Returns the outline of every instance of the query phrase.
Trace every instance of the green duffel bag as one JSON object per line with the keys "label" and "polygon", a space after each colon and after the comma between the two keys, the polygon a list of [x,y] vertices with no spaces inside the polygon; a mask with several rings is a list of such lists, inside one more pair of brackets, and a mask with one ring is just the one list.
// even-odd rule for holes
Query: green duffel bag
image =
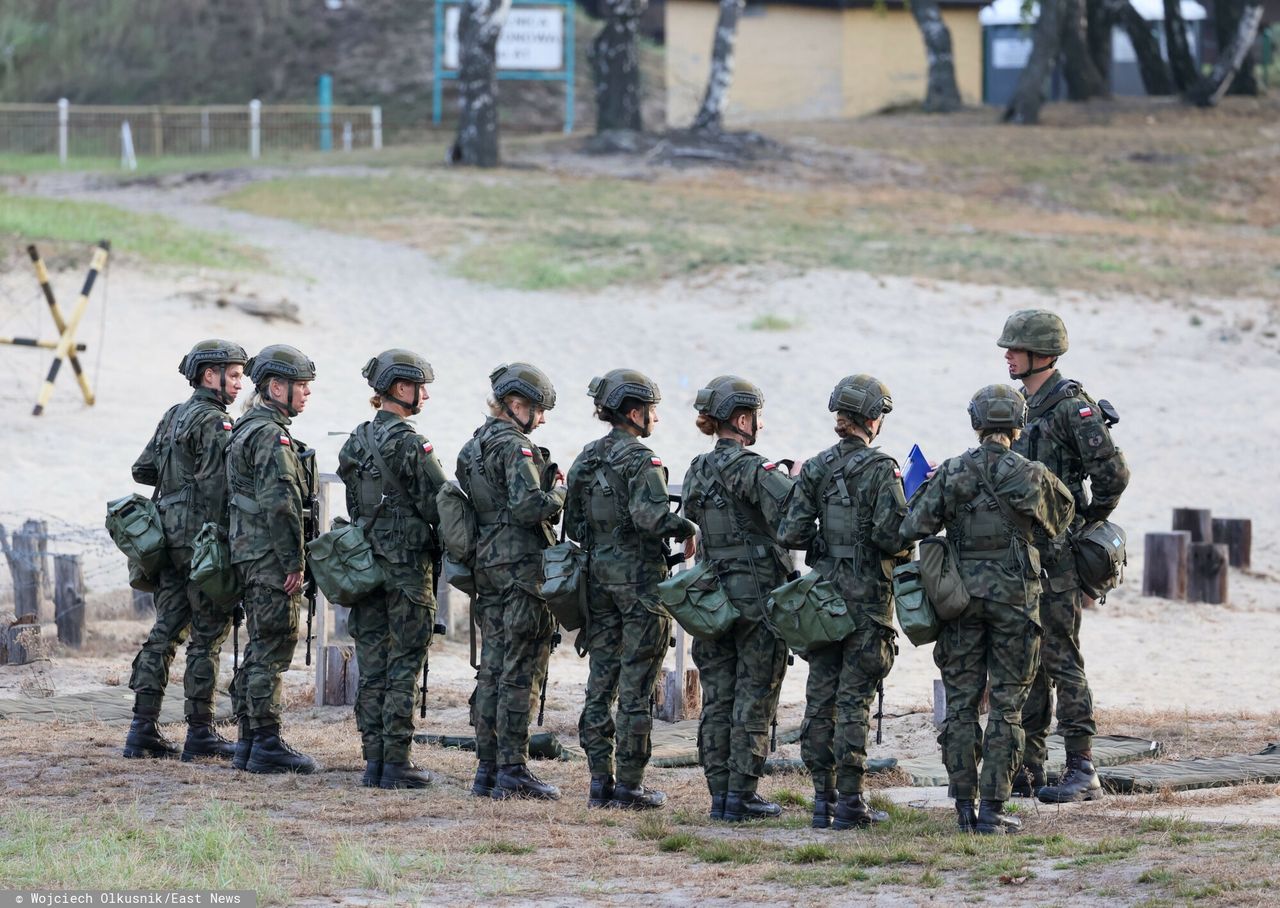
{"label": "green duffel bag", "polygon": [[942,621],[955,620],[965,613],[970,603],[970,596],[960,571],[959,558],[953,542],[945,536],[931,536],[920,540],[918,552],[919,575],[928,599],[938,619]]}
{"label": "green duffel bag", "polygon": [[1083,589],[1093,599],[1104,602],[1108,592],[1119,584],[1123,578],[1123,569],[1127,564],[1127,535],[1119,525],[1107,520],[1086,523],[1079,532],[1072,534],[1071,541],[1077,573]]}
{"label": "green duffel bag", "polygon": [[539,594],[546,602],[559,624],[567,631],[576,631],[584,625],[586,559],[585,554],[576,543],[566,540],[542,550],[543,579],[539,587]]}
{"label": "green duffel bag", "polygon": [[920,574],[919,563],[914,561],[896,568],[893,573],[893,584],[896,610],[899,626],[915,647],[936,641],[939,635],[940,623],[925,590]]}
{"label": "green duffel bag", "polygon": [[385,572],[375,556],[372,546],[362,528],[341,518],[334,518],[331,530],[306,543],[308,565],[317,584],[328,600],[344,606],[352,606],[382,587],[386,580]]}
{"label": "green duffel bag", "polygon": [[240,599],[241,591],[232,563],[227,534],[218,524],[210,522],[203,525],[193,540],[193,553],[190,566],[190,577],[215,604],[222,605]]}
{"label": "green duffel bag", "polygon": [[166,539],[160,515],[153,501],[136,493],[108,502],[105,526],[110,536],[121,552],[138,565],[148,577],[155,578],[166,562]]}
{"label": "green duffel bag", "polygon": [[697,639],[714,640],[725,634],[739,617],[739,611],[726,594],[709,562],[703,561],[691,568],[674,574],[658,584],[657,588],[662,601],[672,616],[686,632]]}
{"label": "green duffel bag", "polygon": [[855,622],[846,602],[831,583],[822,578],[816,571],[812,571],[773,590],[765,604],[766,614],[773,628],[790,648],[802,654],[842,641],[856,630]]}
{"label": "green duffel bag", "polygon": [[454,560],[447,552],[442,559],[442,572],[445,582],[473,600],[477,594],[476,582],[472,568],[467,564]]}

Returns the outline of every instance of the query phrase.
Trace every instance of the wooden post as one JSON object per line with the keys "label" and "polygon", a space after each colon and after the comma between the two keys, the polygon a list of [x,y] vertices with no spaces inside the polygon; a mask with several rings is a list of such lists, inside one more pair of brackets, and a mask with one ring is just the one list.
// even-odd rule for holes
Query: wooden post
{"label": "wooden post", "polygon": [[946,695],[944,682],[940,679],[933,680],[933,720],[935,727],[941,728],[945,722],[946,714]]}
{"label": "wooden post", "polygon": [[1146,533],[1144,545],[1143,595],[1156,596],[1168,599],[1183,600],[1187,599],[1188,565],[1188,554],[1191,541],[1191,532],[1184,530],[1167,533]]}
{"label": "wooden post", "polygon": [[155,614],[154,596],[152,592],[133,589],[132,596],[134,610],[136,617],[148,617]]}
{"label": "wooden post", "polygon": [[40,624],[23,622],[14,624],[5,629],[3,636],[3,645],[4,661],[11,665],[24,665],[40,657]]}
{"label": "wooden post", "polygon": [[324,674],[325,681],[321,705],[354,705],[358,684],[359,673],[353,645],[329,645],[319,652],[319,659],[326,667]]}
{"label": "wooden post", "polygon": [[684,676],[683,706],[683,718],[688,719],[700,717],[701,707],[700,675],[697,668],[686,669]]}
{"label": "wooden post", "polygon": [[1213,542],[1213,528],[1211,514],[1209,509],[1175,508],[1173,511],[1172,526],[1173,531],[1185,530],[1191,533],[1190,542],[1195,543]]}
{"label": "wooden post", "polygon": [[[314,671],[314,699],[317,706],[327,705],[327,689],[329,685],[327,652],[329,639],[329,603],[322,591],[317,590],[316,612],[313,629],[315,650]],[[330,485],[341,481],[335,473],[321,473],[318,478],[318,508],[319,530],[324,533],[329,527],[331,511]]]}
{"label": "wooden post", "polygon": [[153,107],[152,112],[153,144],[153,154],[161,157],[164,153],[163,128],[162,111],[160,107]]}
{"label": "wooden post", "polygon": [[78,648],[83,644],[85,621],[84,577],[79,555],[55,555],[54,560],[56,578],[54,592],[55,616],[58,640],[69,647]]}
{"label": "wooden post", "polygon": [[39,541],[36,535],[25,530],[14,531],[11,545],[2,525],[0,527],[0,543],[7,561],[13,583],[15,616],[20,618],[27,614],[38,618],[41,588],[39,546]]}
{"label": "wooden post", "polygon": [[1189,557],[1187,595],[1188,601],[1224,604],[1228,602],[1228,570],[1229,558],[1227,545],[1192,542],[1189,548]]}
{"label": "wooden post", "polygon": [[1251,550],[1252,528],[1251,519],[1213,518],[1212,525],[1214,543],[1227,544],[1230,566],[1245,569],[1251,568]]}
{"label": "wooden post", "polygon": [[30,534],[36,539],[38,551],[37,570],[39,575],[42,598],[47,599],[52,596],[51,581],[48,557],[48,526],[46,521],[34,519],[29,519],[23,523],[22,532]]}

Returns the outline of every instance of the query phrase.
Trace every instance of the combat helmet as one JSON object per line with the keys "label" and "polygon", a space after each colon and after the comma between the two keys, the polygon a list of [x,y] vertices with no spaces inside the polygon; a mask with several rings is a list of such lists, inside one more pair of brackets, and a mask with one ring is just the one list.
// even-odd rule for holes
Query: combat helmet
{"label": "combat helmet", "polygon": [[[421,386],[434,381],[434,372],[429,362],[415,352],[401,348],[394,348],[385,351],[370,359],[362,369],[362,374],[374,390],[379,394],[416,413],[422,398]],[[412,403],[390,396],[389,390],[396,380],[405,380],[414,384],[414,395]]]}
{"label": "combat helmet", "polygon": [[263,397],[267,398],[266,387],[267,380],[273,377],[287,380],[288,384],[286,402],[284,406],[290,416],[297,416],[292,404],[294,382],[309,381],[316,379],[315,363],[295,347],[282,344],[276,344],[265,347],[257,354],[249,359],[245,367],[250,379]]}
{"label": "combat helmet", "polygon": [[893,401],[889,390],[886,385],[868,374],[861,373],[844,377],[836,384],[829,398],[828,409],[832,412],[846,412],[869,420],[873,420],[893,410]]}
{"label": "combat helmet", "polygon": [[244,365],[249,358],[244,348],[233,342],[221,339],[207,339],[196,343],[180,362],[178,370],[193,387],[198,387],[204,369],[210,367],[220,367],[220,396],[225,403],[230,403],[233,398],[228,393],[226,387],[226,367],[235,364]]}
{"label": "combat helmet", "polygon": [[544,372],[531,364],[516,362],[499,364],[489,375],[493,395],[511,419],[527,434],[534,426],[534,418],[532,414],[526,424],[517,419],[505,401],[505,397],[512,393],[518,394],[545,410],[553,409],[556,401],[556,393],[552,382]]}
{"label": "combat helmet", "polygon": [[1065,354],[1068,349],[1068,338],[1065,326],[1060,317],[1051,311],[1039,309],[1017,311],[1007,319],[997,345],[1007,349],[1024,350],[1041,355],[1056,357]]}
{"label": "combat helmet", "polygon": [[644,407],[644,425],[637,425],[625,416],[621,409],[627,400],[634,400],[643,405],[657,404],[661,399],[661,393],[656,383],[639,371],[627,369],[614,369],[602,376],[594,377],[588,385],[587,392],[599,408],[626,422],[640,432],[642,437],[649,437],[651,418],[648,406]]}
{"label": "combat helmet", "polygon": [[1019,429],[1025,427],[1027,416],[1027,405],[1022,394],[1009,385],[993,384],[979,389],[972,397],[968,407],[972,427],[979,431],[990,429]]}
{"label": "combat helmet", "polygon": [[743,378],[732,375],[722,375],[714,378],[696,393],[694,406],[697,411],[723,423],[729,420],[734,411],[740,408],[752,409],[752,429],[750,433],[743,433],[735,426],[730,427],[749,444],[755,443],[757,431],[757,412],[764,404],[764,395],[760,388]]}

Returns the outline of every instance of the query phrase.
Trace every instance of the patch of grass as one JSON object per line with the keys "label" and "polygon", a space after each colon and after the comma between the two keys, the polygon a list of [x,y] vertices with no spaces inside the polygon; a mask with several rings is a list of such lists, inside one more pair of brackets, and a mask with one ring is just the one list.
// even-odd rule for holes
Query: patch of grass
{"label": "patch of grass", "polygon": [[910,849],[904,848],[891,849],[885,848],[856,848],[847,853],[843,859],[845,863],[855,866],[864,867],[877,867],[898,864],[915,864],[924,863],[920,853]]}
{"label": "patch of grass", "polygon": [[471,849],[474,854],[498,854],[517,855],[530,854],[537,850],[535,845],[523,843],[517,843],[505,840],[496,840],[491,842],[479,843]]}
{"label": "patch of grass", "polygon": [[684,852],[693,850],[701,841],[697,836],[686,832],[678,832],[666,836],[658,842],[658,851],[666,853]]}
{"label": "patch of grass", "polygon": [[[261,253],[237,244],[230,237],[183,227],[171,219],[156,214],[135,214],[104,204],[9,195],[0,190],[0,235],[10,234],[23,242],[52,241],[56,243],[91,245],[105,238],[111,241],[113,255],[135,256],[155,263],[230,269],[261,268],[266,263]],[[88,265],[87,247],[83,258]]]}
{"label": "patch of grass", "polygon": [[932,869],[927,869],[921,876],[919,883],[926,888],[938,888],[942,886],[944,882],[943,877]]}
{"label": "patch of grass", "polygon": [[871,879],[870,875],[861,869],[844,867],[840,868],[814,867],[801,869],[793,868],[782,868],[768,872],[762,878],[767,881],[781,883],[789,887],[833,888],[846,886],[856,882],[864,882]]}
{"label": "patch of grass", "polygon": [[748,326],[753,331],[760,331],[779,332],[791,330],[799,325],[799,321],[772,313],[766,313],[755,317]]}
{"label": "patch of grass", "polygon": [[816,843],[807,843],[788,850],[782,858],[786,863],[799,864],[809,864],[825,862],[835,860],[837,856],[833,849],[824,844]]}
{"label": "patch of grass", "polygon": [[690,851],[699,859],[707,863],[726,863],[741,865],[757,863],[763,858],[764,844],[757,840],[698,840]]}
{"label": "patch of grass", "polygon": [[1137,876],[1137,882],[1149,884],[1153,883],[1164,884],[1171,883],[1177,879],[1177,874],[1168,868],[1160,867],[1154,867],[1146,870]]}
{"label": "patch of grass", "polygon": [[665,839],[671,835],[671,829],[665,817],[655,814],[649,814],[641,818],[633,833],[638,839],[648,841],[657,841]]}

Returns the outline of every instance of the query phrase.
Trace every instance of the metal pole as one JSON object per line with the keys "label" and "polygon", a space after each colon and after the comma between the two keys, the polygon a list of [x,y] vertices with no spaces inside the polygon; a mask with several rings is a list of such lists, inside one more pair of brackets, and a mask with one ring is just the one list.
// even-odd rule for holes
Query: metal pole
{"label": "metal pole", "polygon": [[444,5],[443,0],[435,0],[435,18],[433,62],[432,98],[432,124],[440,124],[442,117],[442,61],[444,50],[445,33],[444,26]]}
{"label": "metal pole", "polygon": [[66,165],[68,157],[68,135],[69,113],[69,100],[61,97],[57,103],[58,109],[58,144],[60,165]]}
{"label": "metal pole", "polygon": [[256,159],[260,157],[261,147],[261,102],[254,98],[249,105],[249,116],[250,120],[249,135],[249,147],[251,158]]}
{"label": "metal pole", "polygon": [[[571,0],[565,0],[565,59],[567,72],[566,79],[566,110],[564,131],[567,135],[573,132],[575,116],[575,74],[576,64],[574,11],[575,3]],[[683,686],[683,677],[680,682]]]}
{"label": "metal pole", "polygon": [[332,151],[332,77],[328,74],[321,74],[318,79],[319,133],[319,148],[323,151]]}
{"label": "metal pole", "polygon": [[370,112],[372,139],[372,148],[375,150],[381,150],[383,146],[382,123],[382,110],[380,106],[372,106]]}
{"label": "metal pole", "polygon": [[211,145],[210,126],[210,115],[207,108],[202,108],[201,113],[201,146],[202,150],[207,151]]}

